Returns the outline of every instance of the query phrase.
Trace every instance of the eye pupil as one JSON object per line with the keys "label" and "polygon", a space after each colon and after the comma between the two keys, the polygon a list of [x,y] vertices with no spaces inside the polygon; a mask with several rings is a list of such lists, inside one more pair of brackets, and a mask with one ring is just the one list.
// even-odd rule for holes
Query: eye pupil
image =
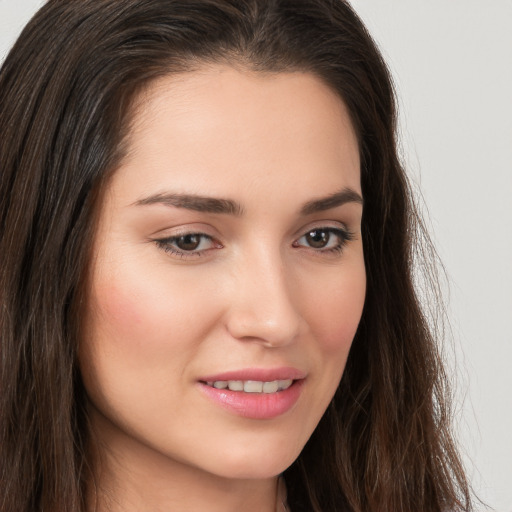
{"label": "eye pupil", "polygon": [[328,231],[322,230],[312,230],[306,235],[306,239],[309,245],[314,248],[323,248],[328,244],[330,235]]}
{"label": "eye pupil", "polygon": [[191,251],[196,249],[200,245],[201,239],[200,235],[192,234],[189,234],[178,237],[176,241],[176,245],[182,250],[187,251]]}

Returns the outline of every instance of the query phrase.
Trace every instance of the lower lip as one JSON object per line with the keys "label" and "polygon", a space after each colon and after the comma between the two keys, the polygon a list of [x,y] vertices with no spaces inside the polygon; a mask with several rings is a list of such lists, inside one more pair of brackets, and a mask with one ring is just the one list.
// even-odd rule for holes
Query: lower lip
{"label": "lower lip", "polygon": [[254,419],[270,419],[275,418],[289,411],[295,404],[299,398],[304,380],[296,380],[290,387],[284,390],[273,393],[250,393],[234,391],[227,389],[217,389],[200,382],[200,388],[203,393],[218,404],[231,412],[243,417]]}

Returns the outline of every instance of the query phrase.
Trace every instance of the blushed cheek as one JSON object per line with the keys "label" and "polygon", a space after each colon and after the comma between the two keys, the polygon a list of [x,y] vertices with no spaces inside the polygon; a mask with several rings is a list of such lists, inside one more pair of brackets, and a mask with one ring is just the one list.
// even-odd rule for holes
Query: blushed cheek
{"label": "blushed cheek", "polygon": [[90,341],[101,350],[108,348],[111,352],[119,352],[124,359],[131,357],[139,363],[143,360],[149,363],[159,365],[177,350],[188,348],[200,338],[202,326],[194,315],[199,310],[203,312],[203,318],[207,318],[209,310],[207,304],[198,304],[198,297],[204,297],[194,285],[182,286],[177,282],[172,283],[160,276],[154,276],[149,272],[124,272],[122,276],[113,275],[106,279],[98,279],[91,293],[88,320]]}
{"label": "blushed cheek", "polygon": [[317,325],[317,338],[320,342],[324,351],[334,356],[338,355],[342,358],[347,356],[361,318],[365,298],[366,284],[364,269],[358,269],[340,282],[337,286],[327,287],[328,292],[324,296],[324,301],[315,301],[316,315],[318,319]]}
{"label": "blushed cheek", "polygon": [[[98,282],[92,287],[80,351],[80,364],[86,387],[95,404],[106,411],[127,400],[126,392],[130,389],[131,401],[138,396],[145,397],[145,385],[152,382],[156,388],[161,381],[163,364],[169,364],[175,351],[175,341],[170,331],[171,319],[164,305],[149,294],[151,287],[145,286],[143,281],[116,278],[112,276],[105,282]],[[149,403],[147,398],[142,398],[143,402]]]}
{"label": "blushed cheek", "polygon": [[143,301],[134,293],[119,287],[114,284],[102,287],[95,294],[96,313],[100,322],[110,326],[125,338],[132,334],[134,328],[136,329],[145,325],[145,318],[144,311],[141,307]]}
{"label": "blushed cheek", "polygon": [[159,313],[154,303],[137,281],[132,281],[125,276],[122,280],[113,274],[106,279],[98,279],[93,285],[91,290],[86,318],[87,322],[82,343],[97,364],[102,364],[114,357],[127,363],[129,367],[139,364],[142,360],[154,358],[163,350],[163,346],[169,339],[163,332],[164,326],[156,320]]}

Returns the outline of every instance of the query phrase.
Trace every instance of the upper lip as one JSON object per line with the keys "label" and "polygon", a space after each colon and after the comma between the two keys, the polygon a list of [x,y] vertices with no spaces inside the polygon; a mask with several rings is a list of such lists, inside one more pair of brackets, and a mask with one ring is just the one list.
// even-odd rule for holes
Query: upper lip
{"label": "upper lip", "polygon": [[248,368],[228,371],[217,374],[213,374],[202,377],[198,380],[205,382],[226,381],[235,381],[233,380],[246,381],[250,380],[254,381],[269,382],[279,380],[297,380],[306,378],[306,373],[298,369],[291,367],[279,367],[277,368]]}

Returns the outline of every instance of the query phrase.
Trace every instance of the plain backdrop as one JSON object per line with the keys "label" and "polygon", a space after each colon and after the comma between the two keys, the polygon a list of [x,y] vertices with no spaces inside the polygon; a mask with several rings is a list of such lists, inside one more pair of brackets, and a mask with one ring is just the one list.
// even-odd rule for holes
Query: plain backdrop
{"label": "plain backdrop", "polygon": [[[471,480],[479,496],[497,512],[512,512],[512,329],[510,324],[512,316],[512,0],[353,0],[353,4],[381,48],[394,76],[400,100],[400,120],[404,160],[414,183],[421,191],[426,209],[427,221],[449,277],[448,309],[451,323],[456,367],[451,373],[457,384],[457,429]],[[39,0],[0,0],[0,62],[24,25],[43,1]]]}

